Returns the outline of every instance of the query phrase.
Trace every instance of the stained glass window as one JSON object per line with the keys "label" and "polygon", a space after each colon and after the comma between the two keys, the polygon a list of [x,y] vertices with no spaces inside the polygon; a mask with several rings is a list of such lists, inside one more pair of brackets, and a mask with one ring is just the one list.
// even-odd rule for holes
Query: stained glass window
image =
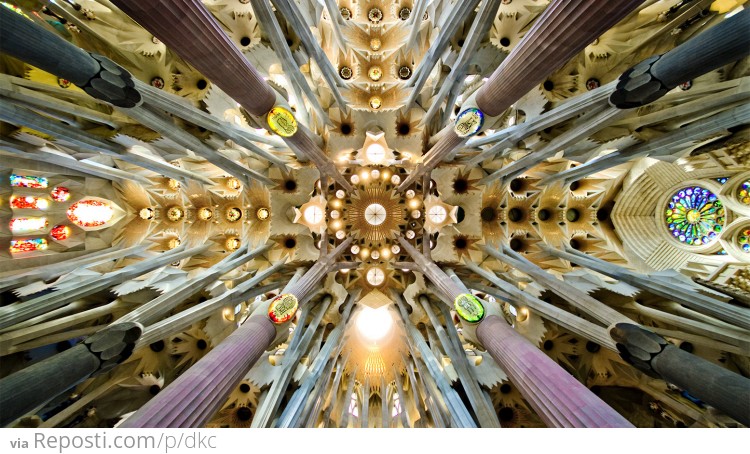
{"label": "stained glass window", "polygon": [[708,190],[699,186],[691,186],[678,191],[672,196],[665,213],[665,220],[672,235],[679,241],[691,246],[701,246],[709,244],[716,240],[724,227],[725,217],[724,207],[715,194]]}
{"label": "stained glass window", "polygon": [[728,177],[722,177],[720,178],[716,178],[716,181],[723,185],[724,184],[728,181]]}
{"label": "stained glass window", "polygon": [[738,240],[739,246],[744,253],[750,253],[750,229],[744,229],[739,235]]}
{"label": "stained glass window", "polygon": [[102,201],[85,199],[72,204],[67,211],[67,216],[70,221],[82,227],[97,227],[105,224],[113,218],[114,214],[114,209],[107,203]]}
{"label": "stained glass window", "polygon": [[24,187],[38,189],[48,188],[48,182],[47,178],[34,176],[26,176],[14,174],[10,174],[10,180],[11,186],[16,187]]}
{"label": "stained glass window", "polygon": [[14,254],[16,253],[31,252],[41,250],[45,250],[47,247],[47,240],[43,238],[33,238],[35,239],[17,240],[11,240],[10,245],[10,252]]}
{"label": "stained glass window", "polygon": [[54,239],[58,241],[62,241],[67,239],[71,236],[71,231],[70,227],[63,225],[55,225],[50,232],[50,236]]}
{"label": "stained glass window", "polygon": [[50,205],[47,199],[31,196],[23,196],[13,195],[10,199],[11,208],[16,209],[45,209]]}
{"label": "stained glass window", "polygon": [[28,218],[25,217],[21,218],[12,218],[9,224],[11,232],[15,234],[32,232],[44,230],[48,227],[48,222],[46,218],[42,217],[30,217]]}
{"label": "stained glass window", "polygon": [[51,192],[51,196],[54,201],[59,202],[65,202],[70,199],[70,192],[68,188],[60,186],[56,186]]}
{"label": "stained glass window", "polygon": [[750,181],[746,181],[737,189],[737,195],[739,202],[745,205],[750,205]]}

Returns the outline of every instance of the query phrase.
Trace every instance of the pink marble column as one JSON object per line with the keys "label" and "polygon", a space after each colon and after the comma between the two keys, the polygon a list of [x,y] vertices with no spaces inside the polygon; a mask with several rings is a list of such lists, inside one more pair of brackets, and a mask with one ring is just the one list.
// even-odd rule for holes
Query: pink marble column
{"label": "pink marble column", "polygon": [[496,116],[502,113],[522,96],[541,83],[553,72],[561,67],[575,55],[634,10],[644,0],[624,0],[612,1],[590,0],[554,0],[545,10],[519,44],[494,72],[487,83],[479,91],[476,98],[477,106],[487,115]]}
{"label": "pink marble column", "polygon": [[257,315],[251,317],[238,329],[224,340],[177,379],[158,394],[120,426],[126,428],[172,428],[203,427],[223,404],[231,391],[269,346],[276,335],[276,328],[266,315]]}
{"label": "pink marble column", "polygon": [[551,359],[512,328],[501,317],[490,315],[480,322],[476,331],[477,337],[494,359],[498,363],[531,406],[549,427],[634,427],[631,423],[615,411]]}
{"label": "pink marble column", "polygon": [[[276,337],[276,326],[266,314],[253,315],[241,326],[123,423],[121,427],[130,428],[153,427],[203,427],[219,409],[231,391],[242,379]],[[350,237],[337,246],[334,250],[321,257],[306,273],[295,282],[286,285],[281,294],[294,294],[301,303],[333,267],[337,258],[349,245],[352,241]]]}
{"label": "pink marble column", "polygon": [[192,65],[253,115],[259,116],[267,114],[276,102],[276,95],[258,71],[252,66],[237,47],[228,37],[211,14],[199,0],[112,0],[113,3],[186,61]]}

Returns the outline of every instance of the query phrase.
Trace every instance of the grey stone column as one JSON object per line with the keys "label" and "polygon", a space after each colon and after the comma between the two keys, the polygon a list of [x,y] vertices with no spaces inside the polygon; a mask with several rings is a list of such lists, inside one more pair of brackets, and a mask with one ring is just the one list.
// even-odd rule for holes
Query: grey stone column
{"label": "grey stone column", "polygon": [[0,380],[0,426],[5,426],[27,413],[45,404],[55,397],[88,378],[94,374],[109,371],[129,357],[142,330],[140,325],[133,323],[125,323],[107,328],[93,335],[74,347],[12,374]]}
{"label": "grey stone column", "polygon": [[620,108],[635,108],[655,101],[680,84],[689,81],[704,74],[750,55],[750,9],[745,9],[660,56],[653,56],[639,63],[621,75],[615,92],[610,96],[610,104]]}
{"label": "grey stone column", "polygon": [[32,21],[6,8],[1,8],[0,13],[0,51],[73,83],[93,97],[103,100],[120,107],[133,107],[141,102],[141,96],[134,88],[133,80],[128,72],[107,58],[86,52],[53,33],[43,28]]}
{"label": "grey stone column", "polygon": [[622,357],[631,364],[648,375],[661,378],[685,390],[694,396],[717,408],[746,426],[750,426],[750,379],[716,365],[668,343],[659,336],[632,324],[619,323],[610,332],[616,343]]}

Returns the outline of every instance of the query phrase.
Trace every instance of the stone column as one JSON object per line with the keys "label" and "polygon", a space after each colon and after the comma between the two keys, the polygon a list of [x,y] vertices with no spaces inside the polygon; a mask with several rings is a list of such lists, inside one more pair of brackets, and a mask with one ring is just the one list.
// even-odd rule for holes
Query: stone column
{"label": "stone column", "polygon": [[655,101],[679,85],[721,67],[750,55],[750,11],[746,8],[735,15],[722,21],[717,25],[701,33],[662,55],[648,58],[627,71],[620,76],[617,88],[610,98],[610,103],[619,108],[635,108]]}
{"label": "stone column", "polygon": [[276,327],[266,314],[252,315],[245,323],[173,382],[166,387],[133,415],[123,422],[121,427],[128,428],[159,427],[201,427],[209,420],[225,401],[226,397],[269,346],[276,336]]}
{"label": "stone column", "polygon": [[635,325],[623,323],[619,323],[611,331],[611,335],[615,339],[622,358],[643,372],[653,377],[658,377],[687,391],[692,395],[717,408],[746,426],[750,426],[750,379],[730,371],[672,345],[659,336]]}
{"label": "stone column", "polygon": [[125,323],[107,328],[87,338],[83,343],[12,374],[0,380],[0,426],[5,426],[20,417],[43,405],[62,393],[85,380],[94,374],[109,371],[129,357],[142,330],[140,325],[133,323]]}
{"label": "stone column", "polygon": [[495,315],[490,315],[480,322],[475,332],[480,341],[543,421],[550,427],[634,427],[629,422],[615,411],[551,359],[508,325],[504,320]]}
{"label": "stone column", "polygon": [[[475,98],[476,107],[486,116],[493,117],[501,114],[522,96],[527,93],[589,44],[635,9],[644,0],[619,0],[613,8],[612,3],[595,0],[554,0],[545,10],[519,44],[494,72],[486,84],[479,89]],[[401,191],[430,171],[442,160],[453,153],[454,149],[464,144],[472,134],[461,137],[451,128],[425,156],[423,167],[415,169],[399,187]],[[466,101],[459,111],[464,112],[470,107]],[[480,126],[473,134],[481,131]]]}
{"label": "stone column", "polygon": [[625,17],[643,2],[643,0],[622,0],[615,2],[602,2],[598,0],[554,0],[545,10],[519,44],[494,72],[487,83],[479,91],[476,98],[477,105],[486,115],[493,116],[499,115],[526,93],[542,82],[551,73],[561,67],[580,51]]}
{"label": "stone column", "polygon": [[141,103],[141,96],[134,88],[133,80],[128,72],[107,58],[86,52],[33,22],[7,8],[1,8],[0,13],[0,51],[73,83],[93,97],[120,107],[132,107]]}
{"label": "stone column", "polygon": [[[261,312],[251,316],[245,323],[123,423],[122,427],[132,428],[149,427],[202,427],[224,403],[227,396],[275,339],[287,329],[287,322],[276,325],[266,313]],[[351,242],[351,237],[343,242],[333,251],[322,257],[298,280],[287,285],[282,291],[282,295],[292,295],[299,301],[304,301],[309,293],[334,265],[336,259]]]}
{"label": "stone column", "polygon": [[[553,427],[632,427],[632,425],[536,347],[513,329],[502,319],[496,315],[484,315],[487,311],[483,306],[481,319],[475,324],[464,323],[465,327],[475,328],[477,338],[502,368],[546,424]],[[428,278],[445,293],[443,297],[446,304],[453,305],[453,301],[469,291],[464,290],[433,262],[422,255],[412,246],[402,239],[401,244]],[[473,271],[482,270],[475,266]]]}
{"label": "stone column", "polygon": [[226,35],[209,11],[197,0],[151,0],[146,2],[131,0],[111,0],[115,5],[132,18],[182,58],[215,83],[224,91],[252,114],[258,116],[265,115],[275,104],[276,96],[261,74],[253,67]]}

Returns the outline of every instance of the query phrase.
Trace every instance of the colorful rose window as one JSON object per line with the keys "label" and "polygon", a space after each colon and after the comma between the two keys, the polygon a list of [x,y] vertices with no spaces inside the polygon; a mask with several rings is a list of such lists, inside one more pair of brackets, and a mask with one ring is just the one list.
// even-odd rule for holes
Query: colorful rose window
{"label": "colorful rose window", "polygon": [[11,232],[15,234],[20,234],[38,231],[46,230],[49,224],[46,218],[42,217],[35,217],[27,218],[12,218],[9,224]]}
{"label": "colorful rose window", "polygon": [[740,203],[746,205],[750,205],[750,181],[746,181],[738,188],[737,195]]}
{"label": "colorful rose window", "polygon": [[715,194],[708,190],[699,186],[683,188],[672,196],[665,213],[665,219],[670,232],[677,240],[691,246],[702,246],[712,243],[717,239],[723,228],[725,220],[725,214],[724,207]]}
{"label": "colorful rose window", "polygon": [[738,240],[739,246],[744,253],[750,253],[750,229],[744,229],[739,235]]}
{"label": "colorful rose window", "polygon": [[45,199],[33,196],[23,196],[13,195],[10,199],[11,208],[16,209],[46,209],[49,205],[48,199]]}
{"label": "colorful rose window", "polygon": [[33,238],[35,239],[17,240],[11,240],[10,245],[10,253],[14,254],[17,253],[30,252],[42,250],[46,249],[48,244],[46,239],[42,238]]}
{"label": "colorful rose window", "polygon": [[54,239],[58,241],[62,241],[68,239],[72,233],[70,227],[63,225],[55,225],[50,232],[50,236]]}
{"label": "colorful rose window", "polygon": [[51,192],[51,196],[54,201],[59,202],[65,202],[69,200],[71,195],[69,189],[61,186],[53,188]]}
{"label": "colorful rose window", "polygon": [[72,204],[67,211],[67,216],[70,221],[79,226],[84,227],[96,227],[104,225],[111,220],[114,215],[114,210],[108,203],[96,200],[86,199]]}
{"label": "colorful rose window", "polygon": [[16,187],[23,187],[37,189],[43,189],[48,187],[48,182],[47,178],[34,176],[25,176],[14,174],[10,174],[10,180],[11,186]]}

